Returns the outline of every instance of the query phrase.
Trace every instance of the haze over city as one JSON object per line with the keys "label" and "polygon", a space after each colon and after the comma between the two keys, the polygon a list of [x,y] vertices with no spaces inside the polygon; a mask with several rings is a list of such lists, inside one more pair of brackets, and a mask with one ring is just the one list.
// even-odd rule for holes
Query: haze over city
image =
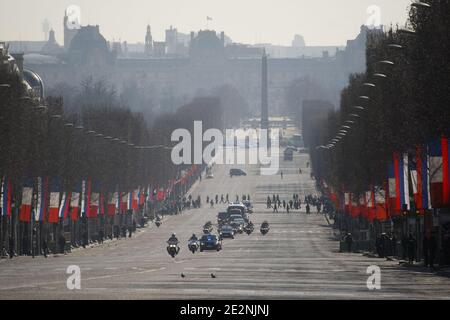
{"label": "haze over city", "polygon": [[[100,25],[105,38],[110,41],[120,39],[129,43],[142,42],[146,25],[150,24],[155,39],[164,39],[164,30],[172,25],[182,32],[187,33],[207,28],[225,32],[234,42],[253,44],[258,43],[270,43],[280,45],[290,45],[295,33],[304,36],[307,45],[345,45],[346,40],[354,38],[359,32],[360,25],[365,24],[368,16],[366,11],[369,6],[376,5],[381,9],[381,23],[385,25],[394,24],[404,24],[407,14],[408,0],[347,0],[343,2],[332,0],[307,1],[303,0],[279,0],[275,7],[273,1],[263,0],[224,0],[175,0],[171,1],[159,0],[102,1],[76,0],[46,0],[38,1],[18,0],[5,2],[0,13],[0,40],[43,40],[42,21],[47,18],[55,32],[57,41],[61,43],[63,38],[62,17],[64,10],[70,5],[78,5],[82,12],[82,24]],[[11,14],[11,12],[22,12],[19,16]],[[206,21],[207,16],[211,17],[213,21]]]}
{"label": "haze over city", "polygon": [[[119,300],[142,299],[184,300],[179,303],[150,303],[145,310],[164,312],[165,319],[280,319],[280,309],[296,314],[309,314],[296,300],[450,300],[450,9],[449,0],[0,0],[0,300]],[[342,311],[321,303],[313,314]],[[107,310],[128,312],[119,306],[94,308],[103,314]],[[294,300],[274,308],[271,300]],[[405,319],[408,308],[397,308]],[[57,314],[48,307],[46,314]]]}

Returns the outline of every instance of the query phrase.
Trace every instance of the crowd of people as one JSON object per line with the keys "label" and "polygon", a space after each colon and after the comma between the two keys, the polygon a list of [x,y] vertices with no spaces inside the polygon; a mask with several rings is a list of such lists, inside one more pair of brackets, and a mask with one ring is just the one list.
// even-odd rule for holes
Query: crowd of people
{"label": "crowd of people", "polygon": [[324,207],[328,205],[325,198],[311,195],[305,195],[303,202],[299,194],[293,194],[292,198],[287,200],[281,200],[279,195],[272,194],[274,195],[267,197],[267,209],[273,209],[273,211],[278,213],[281,208],[288,213],[292,211],[298,211],[302,210],[302,205],[305,205],[305,209],[307,214],[311,214],[311,208],[315,207],[318,214],[322,213]]}

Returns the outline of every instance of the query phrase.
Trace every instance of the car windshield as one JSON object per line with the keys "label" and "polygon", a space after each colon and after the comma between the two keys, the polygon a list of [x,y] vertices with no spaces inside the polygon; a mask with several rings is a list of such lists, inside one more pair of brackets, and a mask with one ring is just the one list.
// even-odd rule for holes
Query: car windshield
{"label": "car windshield", "polygon": [[215,241],[217,240],[216,236],[212,235],[204,235],[201,240],[205,242],[206,241]]}

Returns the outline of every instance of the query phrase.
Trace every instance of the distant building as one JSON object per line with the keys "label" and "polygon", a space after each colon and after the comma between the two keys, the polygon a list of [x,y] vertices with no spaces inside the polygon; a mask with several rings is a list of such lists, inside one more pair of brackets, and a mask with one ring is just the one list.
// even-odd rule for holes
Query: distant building
{"label": "distant building", "polygon": [[58,44],[55,37],[55,33],[53,29],[49,31],[49,37],[48,41],[43,47],[40,51],[44,54],[51,55],[58,55],[64,52],[63,48]]}
{"label": "distant building", "polygon": [[303,37],[303,36],[297,34],[297,35],[294,36],[294,40],[292,42],[292,47],[304,47],[306,46],[305,41]]}
{"label": "distant building", "polygon": [[68,23],[69,20],[68,19],[67,13],[65,13],[64,20],[63,19],[64,37],[64,48],[67,52],[69,50],[72,39],[74,38],[78,31],[78,29],[75,29],[69,28]]}
{"label": "distant building", "polygon": [[98,67],[107,64],[112,64],[114,61],[114,54],[109,50],[109,46],[105,38],[100,33],[99,26],[89,26],[91,25],[81,27],[71,41],[69,49],[67,53],[66,60],[73,65],[89,65]]}
{"label": "distant building", "polygon": [[164,42],[155,42],[157,41],[153,42],[153,56],[158,57],[162,57],[166,55],[166,43]]}
{"label": "distant building", "polygon": [[153,53],[153,40],[151,32],[151,28],[149,24],[147,27],[147,30],[145,38],[145,56],[148,57],[152,55]]}
{"label": "distant building", "polygon": [[[356,39],[348,41],[346,47],[324,46],[313,47],[303,46],[300,38],[296,37],[295,46],[251,45],[233,43],[223,32],[218,33],[213,30],[202,30],[185,35],[173,27],[167,29],[165,41],[154,41],[148,25],[144,43],[133,44],[116,42],[110,46],[100,32],[99,26],[82,26],[75,34],[72,39],[65,39],[64,43],[70,40],[70,45],[64,54],[42,54],[41,49],[49,42],[38,45],[34,43],[29,44],[39,49],[35,51],[25,51],[24,64],[40,73],[49,87],[65,81],[78,84],[89,75],[97,79],[108,79],[114,83],[119,90],[131,81],[136,81],[142,89],[152,92],[152,98],[157,106],[167,97],[169,91],[186,101],[201,92],[207,93],[223,86],[234,87],[258,117],[261,103],[261,60],[263,48],[267,53],[269,110],[272,115],[286,109],[286,92],[294,82],[306,77],[326,91],[326,96],[334,105],[338,105],[341,91],[348,83],[349,74],[365,71],[365,49],[368,30],[364,26]],[[23,46],[24,42],[16,42],[17,47]]]}
{"label": "distant building", "polygon": [[171,26],[170,25],[170,29],[166,30],[165,33],[166,53],[169,55],[175,55],[177,54],[178,40],[178,33],[176,27],[175,29]]}

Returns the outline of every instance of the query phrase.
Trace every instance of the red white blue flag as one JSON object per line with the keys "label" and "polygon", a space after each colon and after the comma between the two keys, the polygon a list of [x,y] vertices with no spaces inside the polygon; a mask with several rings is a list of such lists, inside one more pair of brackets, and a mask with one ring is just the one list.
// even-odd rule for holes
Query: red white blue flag
{"label": "red white blue flag", "polygon": [[1,186],[1,202],[0,200],[1,208],[1,212],[2,216],[6,216],[11,217],[12,199],[12,186],[11,181],[9,177],[5,177],[2,179]]}
{"label": "red white blue flag", "polygon": [[90,178],[88,181],[88,192],[89,196],[88,197],[89,201],[88,218],[95,218],[98,216],[98,212],[100,204],[100,183],[97,181],[92,181]]}
{"label": "red white blue flag", "polygon": [[437,139],[428,144],[429,164],[429,169],[431,196],[431,201],[432,207],[437,208],[441,208],[444,204],[444,190],[443,157],[442,141]]}
{"label": "red white blue flag", "polygon": [[70,214],[72,222],[73,221],[77,221],[79,217],[80,202],[82,190],[82,183],[78,182],[79,183],[76,183],[73,189],[73,191],[71,195],[70,204],[71,210]]}
{"label": "red white blue flag", "polygon": [[57,223],[59,222],[59,218],[60,196],[60,188],[59,179],[57,178],[53,178],[51,179],[50,188],[50,196],[49,209],[49,213],[48,222],[53,223]]}
{"label": "red white blue flag", "polygon": [[37,191],[37,200],[35,212],[35,221],[45,221],[48,209],[49,185],[48,177],[43,177],[45,178],[38,177],[37,186],[38,190]]}
{"label": "red white blue flag", "polygon": [[71,201],[71,193],[69,192],[65,193],[63,193],[60,206],[59,211],[58,217],[63,220],[65,220],[67,217],[69,213],[69,209]]}
{"label": "red white blue flag", "polygon": [[31,218],[31,214],[33,195],[33,191],[34,183],[33,178],[27,178],[24,183],[22,190],[22,200],[20,209],[19,220],[22,222],[30,222]]}

